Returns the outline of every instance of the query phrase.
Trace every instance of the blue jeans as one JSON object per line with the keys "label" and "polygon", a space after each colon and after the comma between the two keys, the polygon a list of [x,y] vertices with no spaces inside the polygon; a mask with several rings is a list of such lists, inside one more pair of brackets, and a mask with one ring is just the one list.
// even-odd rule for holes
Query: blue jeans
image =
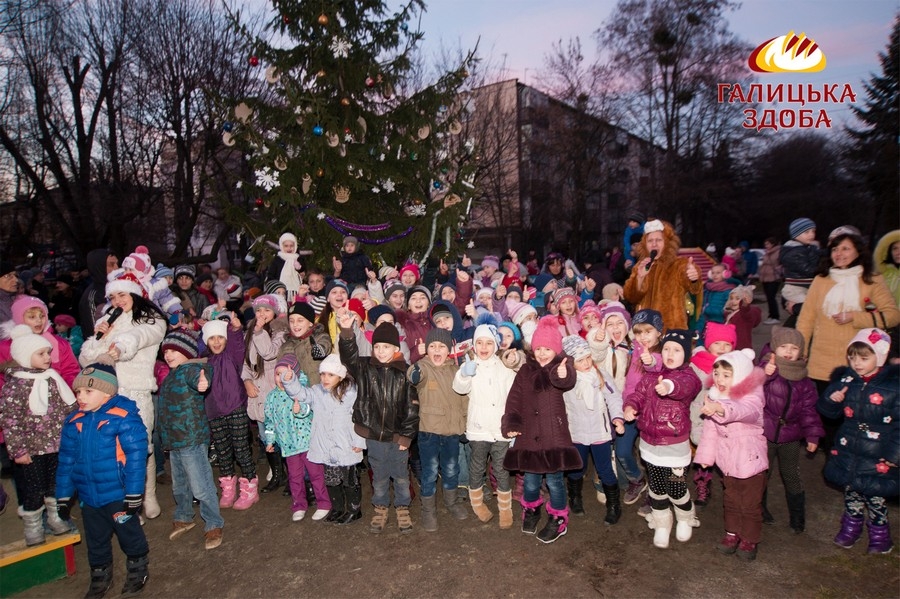
{"label": "blue jeans", "polygon": [[458,466],[459,470],[458,479],[458,487],[468,487],[469,478],[468,465],[471,453],[471,447],[470,443],[459,443],[458,458]]}
{"label": "blue jeans", "polygon": [[408,461],[409,456],[408,451],[400,449],[398,443],[367,440],[368,461],[373,473],[373,493],[372,504],[376,506],[388,506],[391,502],[390,494],[391,480],[393,478],[394,502],[394,507],[408,507],[411,503]]}
{"label": "blue jeans", "polygon": [[436,494],[436,484],[439,468],[442,478],[442,487],[448,490],[457,488],[458,482],[458,475],[459,435],[442,435],[424,432],[418,432],[417,439],[422,469],[421,494],[425,497],[430,497]]}
{"label": "blue jeans", "polygon": [[539,500],[542,480],[546,476],[546,482],[550,495],[550,505],[556,510],[562,510],[566,508],[567,504],[566,491],[563,471],[553,473],[541,474],[525,472],[524,477],[523,501],[528,502],[533,502]]}
{"label": "blue jeans", "polygon": [[639,433],[635,422],[626,422],[624,434],[615,438],[615,450],[617,462],[630,482],[636,482],[642,479],[642,473],[634,454],[634,446]]}
{"label": "blue jeans", "polygon": [[588,454],[590,454],[594,463],[595,469],[603,485],[612,486],[617,484],[617,478],[611,462],[612,451],[610,442],[589,445],[577,444],[573,444],[580,454],[584,467],[579,471],[570,471],[567,477],[571,480],[578,480],[583,478],[587,470],[588,462]]}
{"label": "blue jeans", "polygon": [[207,443],[170,451],[169,457],[173,482],[173,493],[176,504],[173,520],[183,522],[190,522],[194,519],[193,497],[200,502],[200,514],[205,524],[205,531],[224,527],[224,521],[221,515],[212,471],[209,460]]}

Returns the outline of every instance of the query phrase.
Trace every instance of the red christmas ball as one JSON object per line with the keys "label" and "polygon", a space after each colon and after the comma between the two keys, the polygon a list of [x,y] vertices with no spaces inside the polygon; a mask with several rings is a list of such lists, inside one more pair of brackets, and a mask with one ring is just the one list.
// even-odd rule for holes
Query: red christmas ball
{"label": "red christmas ball", "polygon": [[255,205],[258,207],[262,207],[264,203],[264,200],[261,198],[256,198],[255,201]]}
{"label": "red christmas ball", "polygon": [[249,59],[249,64],[254,67],[258,66],[259,64],[259,58],[256,56],[251,56]]}

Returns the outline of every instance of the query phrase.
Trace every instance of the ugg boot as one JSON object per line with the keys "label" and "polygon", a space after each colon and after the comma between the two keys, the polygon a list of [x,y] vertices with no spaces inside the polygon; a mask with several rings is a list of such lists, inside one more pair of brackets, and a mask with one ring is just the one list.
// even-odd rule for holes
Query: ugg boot
{"label": "ugg boot", "polygon": [[584,515],[583,499],[582,494],[583,491],[584,477],[574,480],[567,477],[568,502],[572,513],[579,516]]}
{"label": "ugg boot", "polygon": [[484,487],[479,487],[476,489],[470,488],[469,493],[469,497],[472,509],[480,521],[485,523],[490,521],[493,517],[494,514],[484,505],[483,498]]}
{"label": "ugg boot", "polygon": [[[344,487],[345,500],[346,504],[346,510],[340,520],[336,520],[335,523],[341,525],[349,524],[357,520],[361,519],[362,515],[361,508],[361,500],[362,494],[360,484],[350,487]],[[385,511],[385,522],[387,516]]]}
{"label": "ugg boot", "polygon": [[395,506],[395,508],[399,529],[401,533],[406,534],[413,532],[413,525],[408,506]]}
{"label": "ugg boot", "polygon": [[[429,496],[431,497],[420,496],[422,509],[422,515],[421,520],[423,529],[427,532],[434,532],[438,530],[438,525],[436,513],[435,495]],[[398,509],[398,522],[399,520],[399,507]]]}
{"label": "ugg boot", "polygon": [[541,506],[543,503],[543,498],[539,497],[536,501],[530,502],[524,500],[520,501],[523,508],[523,517],[522,532],[528,534],[535,534],[539,522],[541,518]]}
{"label": "ugg boot", "polygon": [[148,519],[153,519],[157,517],[161,514],[161,509],[157,499],[156,492],[157,481],[156,480],[156,468],[154,456],[151,454],[147,461],[145,490],[143,504],[143,516]]}
{"label": "ugg boot", "polygon": [[548,504],[547,509],[549,516],[548,520],[543,529],[539,532],[537,536],[540,541],[548,544],[553,542],[567,533],[568,511],[568,507],[558,511]]}
{"label": "ugg boot", "polygon": [[665,549],[669,547],[669,540],[673,524],[673,515],[671,510],[667,508],[665,509],[652,509],[651,513],[647,516],[648,526],[655,531],[653,541],[653,545],[658,548]]}
{"label": "ugg boot", "polygon": [[143,589],[149,577],[149,559],[148,554],[138,557],[128,557],[126,561],[126,580],[121,591],[122,597],[128,597],[140,593]]}
{"label": "ugg boot", "polygon": [[461,501],[458,495],[458,488],[454,488],[452,489],[443,489],[443,501],[445,506],[453,518],[457,520],[467,520],[467,510]]}
{"label": "ugg boot", "polygon": [[102,599],[111,586],[113,578],[112,571],[112,564],[111,563],[91,568],[90,573],[90,583],[89,588],[83,599]]}
{"label": "ugg boot", "polygon": [[369,531],[376,534],[380,534],[384,529],[387,523],[388,517],[388,507],[376,505],[373,508],[374,513],[370,523]]}
{"label": "ugg boot", "polygon": [[688,499],[689,508],[685,509],[685,504],[673,504],[674,514],[676,522],[675,528],[676,532],[676,539],[681,542],[686,542],[690,540],[692,536],[692,529],[701,525],[696,516],[694,507]]}
{"label": "ugg boot", "polygon": [[804,532],[805,528],[805,492],[801,492],[796,494],[786,494],[789,516],[790,528],[797,534]]}
{"label": "ugg boot", "polygon": [[513,523],[512,502],[512,491],[498,491],[498,501],[499,523],[500,529],[510,529]]}
{"label": "ugg boot", "polygon": [[774,516],[769,512],[767,505],[767,495],[768,489],[765,489],[762,498],[762,518],[764,524],[773,524],[775,521]]}
{"label": "ugg boot", "polygon": [[844,511],[841,521],[841,528],[839,532],[834,538],[834,543],[840,547],[848,549],[852,547],[861,536],[864,522],[862,517],[856,518],[845,512]]}
{"label": "ugg boot", "polygon": [[45,542],[45,535],[42,518],[42,515],[45,508],[42,505],[38,510],[32,511],[23,511],[22,519],[24,526],[24,535],[27,547],[41,544]]}
{"label": "ugg boot", "polygon": [[262,488],[259,492],[265,494],[276,490],[284,484],[285,474],[280,450],[276,447],[274,451],[266,453],[267,461],[272,475],[271,479],[266,486]]}
{"label": "ugg boot", "polygon": [[219,477],[219,481],[221,489],[221,495],[219,503],[219,507],[225,509],[232,508],[235,503],[237,492],[238,478],[232,474],[232,476]]}
{"label": "ugg boot", "polygon": [[603,485],[603,490],[606,500],[606,515],[603,521],[609,525],[614,525],[619,521],[621,514],[620,489],[617,483],[612,485]]}
{"label": "ugg boot", "polygon": [[345,499],[344,488],[342,484],[327,486],[327,489],[332,506],[332,508],[328,515],[324,519],[325,523],[332,524],[341,519],[345,512]]}
{"label": "ugg boot", "polygon": [[233,505],[233,509],[239,511],[249,509],[251,506],[259,501],[258,477],[251,480],[242,477],[239,479],[240,495]]}
{"label": "ugg boot", "polygon": [[869,521],[868,526],[869,542],[867,552],[870,554],[886,554],[892,551],[893,545],[890,534],[889,522],[882,525],[876,525]]}
{"label": "ugg boot", "polygon": [[69,533],[71,529],[68,523],[62,520],[59,516],[57,506],[57,501],[55,497],[45,497],[44,501],[47,517],[47,524],[54,536],[55,535],[61,535]]}

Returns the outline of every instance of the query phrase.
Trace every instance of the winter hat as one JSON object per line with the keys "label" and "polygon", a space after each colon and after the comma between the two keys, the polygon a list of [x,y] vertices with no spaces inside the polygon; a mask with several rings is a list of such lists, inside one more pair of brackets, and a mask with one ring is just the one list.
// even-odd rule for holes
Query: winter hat
{"label": "winter hat", "polygon": [[578,314],[579,320],[583,320],[584,317],[589,314],[593,314],[597,317],[598,321],[602,320],[602,313],[601,308],[596,305],[593,300],[587,300],[581,308]]}
{"label": "winter hat", "polygon": [[192,279],[196,279],[196,270],[194,265],[181,264],[183,265],[177,265],[174,270],[174,277],[177,281],[177,279],[182,276],[187,276]]}
{"label": "winter hat", "polygon": [[284,307],[280,298],[273,294],[263,294],[254,298],[251,304],[254,311],[260,308],[267,308],[273,311],[277,315],[284,313]]}
{"label": "winter hat", "polygon": [[97,362],[90,364],[81,370],[74,380],[71,386],[74,391],[80,388],[91,388],[112,396],[116,395],[118,391],[118,381],[114,365],[108,357],[101,355]]}
{"label": "winter hat", "polygon": [[448,350],[452,349],[453,341],[450,331],[439,328],[433,328],[427,333],[425,342],[426,348],[432,343],[435,342],[441,343],[447,346]]}
{"label": "winter hat", "polygon": [[649,309],[643,309],[634,314],[632,321],[632,327],[639,324],[650,324],[661,333],[663,333],[664,325],[661,313],[655,310]]}
{"label": "winter hat", "polygon": [[562,299],[569,297],[577,302],[577,297],[575,292],[572,288],[568,287],[562,287],[553,292],[553,302],[558,305]]}
{"label": "winter hat", "polygon": [[536,349],[540,347],[550,348],[558,354],[562,352],[562,336],[559,330],[559,326],[556,316],[548,315],[541,318],[533,335],[531,344],[532,348]]}
{"label": "winter hat", "polygon": [[752,349],[747,348],[742,350],[730,352],[718,357],[716,363],[723,362],[729,364],[732,368],[733,372],[732,379],[732,387],[739,384],[744,380],[753,372],[755,353]]}
{"label": "winter hat", "polygon": [[737,337],[735,325],[730,324],[721,324],[713,322],[708,322],[705,329],[704,342],[704,347],[709,348],[712,344],[720,341],[730,343],[733,349],[737,344]]}
{"label": "winter hat", "polygon": [[155,271],[154,276],[158,278],[170,277],[174,277],[174,271],[170,268],[161,263],[157,265]]}
{"label": "winter hat", "polygon": [[313,307],[307,302],[300,301],[293,304],[288,311],[288,316],[293,315],[299,315],[311,323],[315,323],[315,312]]}
{"label": "winter hat", "polygon": [[744,301],[749,305],[753,302],[753,294],[755,287],[754,285],[739,285],[732,289],[729,295],[735,295]]}
{"label": "winter hat", "polygon": [[891,341],[889,335],[881,329],[873,328],[867,328],[859,331],[854,337],[848,345],[855,343],[862,343],[870,347],[875,352],[876,358],[877,366],[882,367],[885,363],[888,356]]}
{"label": "winter hat", "polygon": [[499,270],[500,265],[500,261],[498,257],[494,255],[486,255],[482,260],[481,264],[481,268],[492,267]]}
{"label": "winter hat", "polygon": [[520,329],[513,322],[505,321],[497,325],[498,331],[502,328],[508,329],[513,333],[514,342],[522,341],[522,335]]}
{"label": "winter hat", "polygon": [[163,340],[161,347],[162,351],[170,350],[177,351],[189,359],[196,359],[198,356],[198,341],[196,337],[184,330],[176,330],[168,333]]}
{"label": "winter hat", "polygon": [[202,328],[202,338],[205,344],[207,343],[211,337],[219,336],[227,338],[227,329],[228,325],[227,321],[215,319],[216,320],[211,320],[205,323]]}
{"label": "winter hat", "polygon": [[353,288],[350,294],[350,298],[359,298],[360,300],[368,298],[368,291],[366,287],[361,285],[358,285]]}
{"label": "winter hat", "polygon": [[691,356],[692,332],[688,330],[680,329],[669,329],[661,340],[661,345],[665,345],[665,343],[670,342],[677,343],[684,349],[685,361],[689,360]]}
{"label": "winter hat", "polygon": [[380,304],[373,307],[368,313],[368,318],[370,323],[373,325],[379,321],[377,320],[386,314],[390,314],[391,316],[395,316],[394,312],[389,306]]}
{"label": "winter hat", "polygon": [[16,269],[14,264],[5,260],[0,260],[0,276],[2,276],[11,273],[15,273]]}
{"label": "winter hat", "polygon": [[562,345],[564,352],[574,360],[579,360],[592,354],[588,342],[579,335],[570,335],[562,338]]}
{"label": "winter hat", "polygon": [[390,280],[385,283],[384,288],[384,296],[386,300],[390,298],[396,291],[402,291],[406,294],[406,287],[398,280]]}
{"label": "winter hat", "polygon": [[605,327],[607,319],[611,316],[616,315],[622,318],[624,321],[628,330],[630,330],[632,326],[632,320],[631,316],[623,304],[617,301],[612,301],[603,306],[601,313],[601,321]]}
{"label": "winter hat", "polygon": [[288,232],[284,232],[279,238],[278,246],[279,244],[279,249],[283,251],[282,246],[285,241],[291,241],[295,244],[294,253],[298,250],[298,242],[296,236]]}
{"label": "winter hat", "polygon": [[357,237],[352,235],[348,235],[343,238],[342,243],[342,247],[346,246],[348,243],[352,243],[356,245],[357,246],[359,246],[359,242]]}
{"label": "winter hat", "polygon": [[780,346],[787,344],[792,344],[801,349],[801,354],[805,349],[805,341],[802,333],[796,329],[787,327],[778,326],[774,326],[771,331],[771,343],[770,347],[773,351]]}
{"label": "winter hat", "polygon": [[473,336],[473,343],[480,338],[487,338],[493,341],[498,349],[500,346],[500,337],[496,326],[491,324],[481,324],[476,327]]}
{"label": "winter hat", "polygon": [[802,217],[791,222],[789,226],[789,234],[792,239],[811,229],[816,229],[816,224],[810,218]]}
{"label": "winter hat", "polygon": [[328,373],[336,375],[343,379],[347,377],[347,368],[342,364],[337,354],[329,354],[325,359],[320,362],[318,370],[320,374]]}
{"label": "winter hat", "polygon": [[263,286],[263,293],[269,295],[275,295],[278,289],[284,289],[286,293],[286,287],[281,281],[276,279],[267,281]]}
{"label": "winter hat", "polygon": [[407,304],[414,293],[422,293],[425,295],[429,302],[431,302],[431,295],[427,287],[420,285],[415,286],[411,287],[407,290]]}
{"label": "winter hat", "polygon": [[517,293],[521,298],[523,294],[523,290],[521,286],[517,283],[509,285],[506,285],[507,289],[507,296],[513,293]]}
{"label": "winter hat", "polygon": [[77,323],[74,317],[70,315],[66,314],[59,314],[53,318],[53,323],[57,326],[64,326],[70,328],[74,327]]}
{"label": "winter hat", "polygon": [[538,292],[543,292],[545,287],[554,279],[553,275],[547,273],[543,273],[538,275],[534,279],[534,285]]}
{"label": "winter hat", "polygon": [[626,217],[626,221],[635,221],[639,223],[643,223],[645,219],[644,213],[639,210],[635,209],[627,212]]}
{"label": "winter hat", "polygon": [[445,314],[453,318],[448,305],[444,303],[435,303],[431,306],[430,313],[430,317],[433,323],[439,314]]}
{"label": "winter hat", "polygon": [[857,227],[850,225],[843,225],[832,230],[828,237],[829,244],[832,240],[841,235],[853,235],[858,237],[862,237],[862,233]]}
{"label": "winter hat", "polygon": [[330,294],[331,291],[338,287],[344,289],[349,299],[350,293],[349,287],[343,279],[336,278],[331,280],[325,287],[325,297],[327,298]]}
{"label": "winter hat", "polygon": [[387,278],[387,277],[390,272],[395,270],[392,266],[382,266],[378,271],[378,278],[383,280]]}
{"label": "winter hat", "polygon": [[653,220],[647,221],[644,225],[644,235],[654,232],[660,232],[664,231],[665,226],[663,222],[657,218]]}
{"label": "winter hat", "polygon": [[[26,295],[21,295],[11,304],[11,314],[13,322],[17,324],[24,324],[24,315],[29,309],[36,308],[40,309],[43,313],[45,317],[48,317],[48,309],[45,303],[37,297]],[[45,324],[45,331],[49,326],[49,322]]]}
{"label": "winter hat", "polygon": [[531,304],[524,302],[518,302],[511,306],[507,302],[507,311],[510,318],[516,326],[520,326],[529,315],[537,315],[537,311]]}
{"label": "winter hat", "polygon": [[482,286],[477,289],[474,294],[474,298],[479,301],[483,301],[478,299],[482,296],[486,296],[490,299],[493,298],[494,290],[491,286]]}
{"label": "winter hat", "polygon": [[392,324],[385,322],[383,322],[374,329],[371,342],[373,346],[379,343],[386,343],[396,347],[399,349],[400,345],[399,334],[397,328]]}
{"label": "winter hat", "polygon": [[114,293],[123,292],[147,298],[147,293],[135,275],[131,273],[125,273],[118,271],[117,276],[109,280],[106,285],[105,289],[107,297]]}
{"label": "winter hat", "polygon": [[44,348],[52,349],[51,342],[44,337],[33,333],[31,327],[21,324],[12,328],[10,335],[12,342],[10,348],[11,357],[23,368],[31,368],[31,358],[34,353]]}
{"label": "winter hat", "polygon": [[353,312],[359,316],[361,322],[366,322],[366,311],[362,303],[362,301],[357,298],[351,298],[348,303],[348,309]]}
{"label": "winter hat", "polygon": [[145,275],[151,274],[152,267],[152,263],[150,259],[149,252],[146,246],[141,245],[136,247],[134,251],[122,260],[122,268],[132,269]]}
{"label": "winter hat", "polygon": [[[208,273],[204,273],[197,276],[195,282],[198,287],[207,281],[212,281],[213,279],[212,275]],[[189,274],[184,272],[179,274]],[[178,269],[175,270],[178,272]]]}
{"label": "winter hat", "polygon": [[301,369],[297,357],[293,354],[288,353],[284,355],[281,359],[279,359],[275,366],[276,370],[281,367],[286,367],[293,371],[295,376],[299,376],[301,373]]}
{"label": "winter hat", "polygon": [[407,264],[400,269],[399,274],[402,278],[403,272],[412,272],[415,276],[415,280],[418,281],[420,280],[420,271],[417,265],[413,263],[409,263],[411,264]]}

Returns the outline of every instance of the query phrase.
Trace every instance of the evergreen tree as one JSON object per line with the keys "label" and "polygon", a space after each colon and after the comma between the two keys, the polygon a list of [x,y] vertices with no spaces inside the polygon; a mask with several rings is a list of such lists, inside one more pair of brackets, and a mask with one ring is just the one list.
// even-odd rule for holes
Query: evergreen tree
{"label": "evergreen tree", "polygon": [[269,84],[268,95],[229,99],[232,116],[223,124],[223,142],[241,144],[249,163],[245,178],[237,183],[246,195],[246,205],[231,205],[226,218],[255,240],[254,254],[272,244],[286,230],[297,235],[300,248],[314,251],[312,262],[326,267],[339,252],[343,235],[356,235],[370,255],[395,265],[410,257],[419,260],[442,257],[464,241],[461,232],[475,169],[474,145],[463,135],[468,108],[462,90],[475,57],[467,55],[455,70],[441,74],[431,85],[417,84],[413,58],[424,33],[415,29],[416,18],[425,8],[422,0],[411,0],[394,14],[382,0],[272,0],[276,13],[260,36],[253,35],[236,12],[233,20],[246,39],[247,58]]}

